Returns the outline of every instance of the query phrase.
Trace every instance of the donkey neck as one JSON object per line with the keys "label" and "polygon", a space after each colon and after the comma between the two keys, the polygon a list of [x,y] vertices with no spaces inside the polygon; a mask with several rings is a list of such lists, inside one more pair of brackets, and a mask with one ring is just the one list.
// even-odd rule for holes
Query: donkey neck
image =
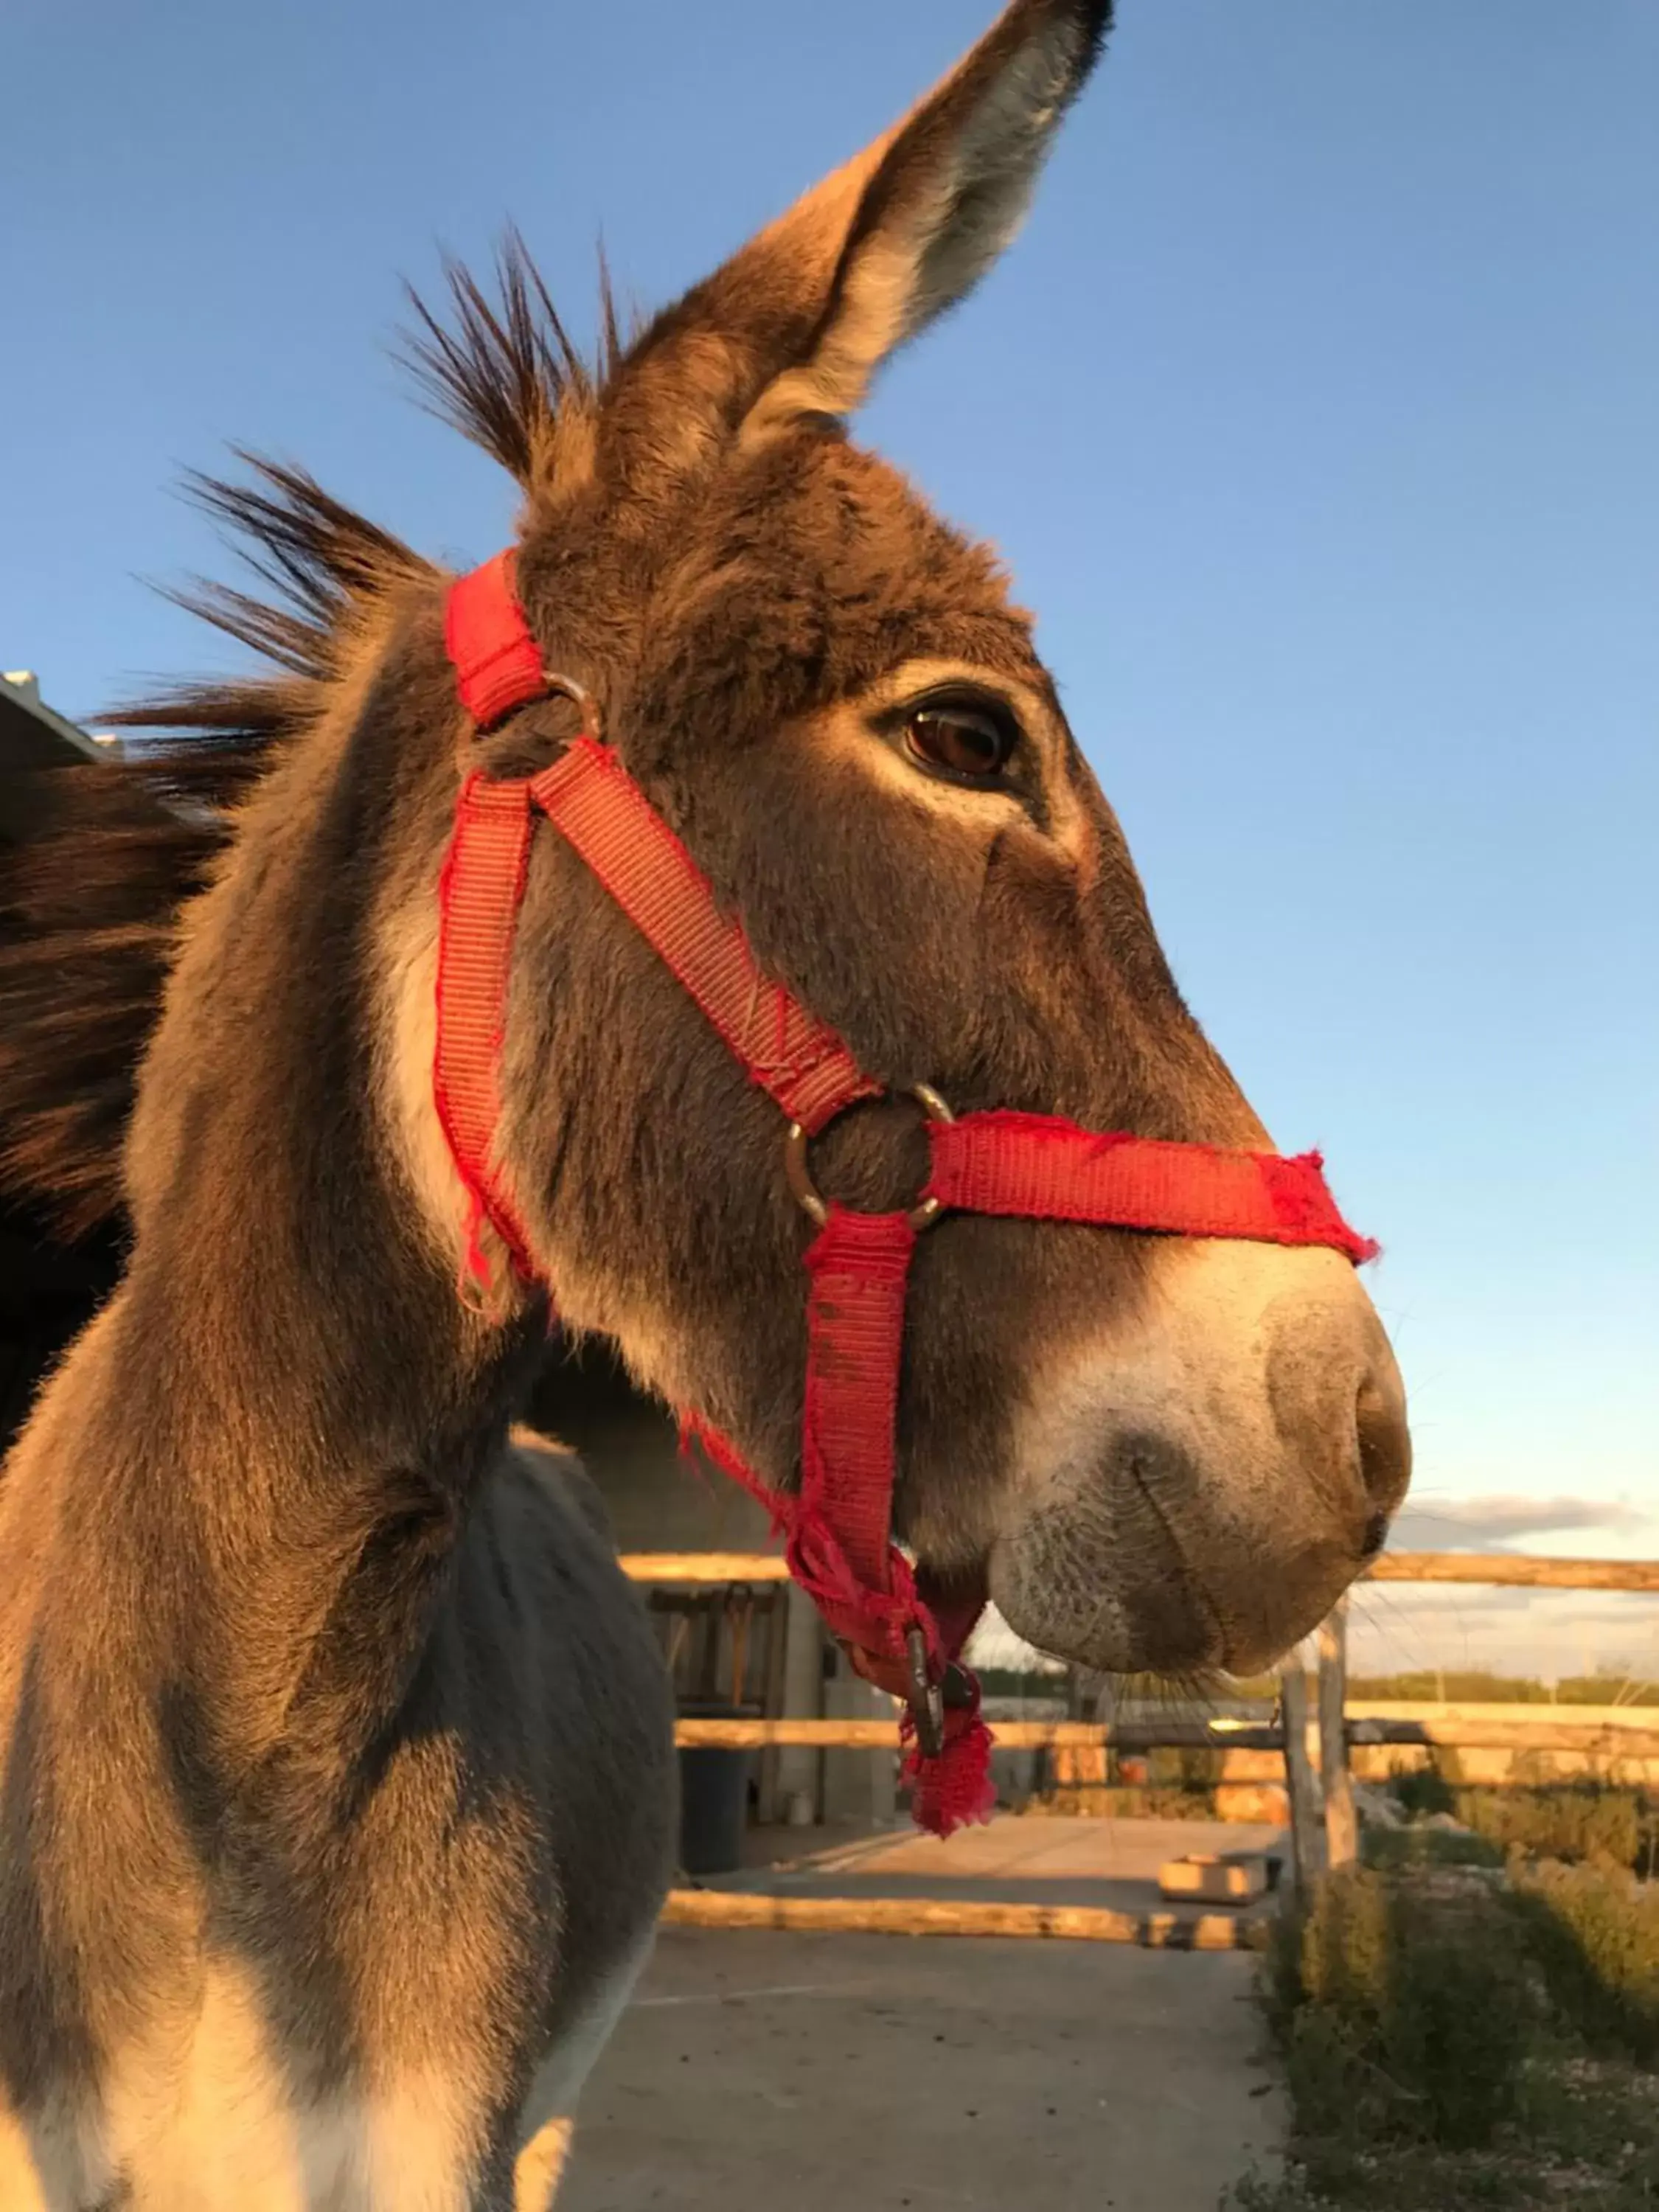
{"label": "donkey neck", "polygon": [[387,877],[425,863],[409,841],[425,817],[423,781],[442,789],[429,732],[398,726],[397,696],[370,671],[272,769],[245,815],[221,876],[188,910],[161,1024],[141,1077],[128,1159],[136,1237],[125,1279],[84,1367],[82,1454],[116,1546],[132,1519],[210,1582],[234,1582],[244,1617],[266,1596],[287,1593],[295,1622],[331,1613],[365,1555],[406,1543],[434,1562],[444,1553],[544,1340],[544,1317],[533,1305],[512,1326],[487,1329],[459,1304],[451,1269],[421,1227],[380,1099],[379,1071],[388,1049],[373,949]]}

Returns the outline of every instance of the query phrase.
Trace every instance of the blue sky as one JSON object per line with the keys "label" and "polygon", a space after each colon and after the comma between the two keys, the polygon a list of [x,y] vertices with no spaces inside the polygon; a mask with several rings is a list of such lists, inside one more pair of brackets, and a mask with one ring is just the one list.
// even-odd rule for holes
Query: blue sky
{"label": "blue sky", "polygon": [[[1647,0],[1389,9],[1309,0],[1122,0],[1121,30],[1054,160],[1026,236],[968,307],[895,366],[862,427],[950,513],[1003,548],[1086,747],[1125,823],[1182,984],[1284,1145],[1322,1144],[1347,1210],[1389,1248],[1373,1281],[1413,1389],[1420,1472],[1414,1540],[1486,1540],[1485,1499],[1533,1500],[1503,1540],[1558,1549],[1652,1551],[1659,1516],[1659,15]],[[146,674],[216,665],[223,653],[139,581],[223,564],[205,528],[169,492],[180,465],[214,465],[230,438],[302,459],[334,488],[439,556],[481,557],[507,530],[512,493],[485,462],[407,404],[383,349],[400,316],[399,276],[431,283],[441,245],[482,257],[507,217],[522,226],[579,331],[590,328],[596,240],[641,306],[667,299],[903,107],[989,20],[990,0],[843,0],[836,8],[613,0],[603,9],[491,0],[292,0],[280,9],[11,0],[0,177],[0,661],[38,668],[50,701],[83,718]]]}

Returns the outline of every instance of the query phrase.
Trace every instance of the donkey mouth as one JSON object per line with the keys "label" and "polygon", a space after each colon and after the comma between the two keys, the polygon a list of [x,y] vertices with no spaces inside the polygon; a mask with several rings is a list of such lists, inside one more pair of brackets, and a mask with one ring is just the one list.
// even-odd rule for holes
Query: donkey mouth
{"label": "donkey mouth", "polygon": [[969,1565],[940,1568],[919,1559],[915,1570],[916,1589],[940,1626],[947,1645],[955,1647],[966,1638],[990,1601],[989,1562],[983,1555]]}

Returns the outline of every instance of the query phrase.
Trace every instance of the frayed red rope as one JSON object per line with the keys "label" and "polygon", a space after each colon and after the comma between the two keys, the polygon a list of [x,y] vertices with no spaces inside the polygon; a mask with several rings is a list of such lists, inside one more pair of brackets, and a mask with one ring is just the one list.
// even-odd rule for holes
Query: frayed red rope
{"label": "frayed red rope", "polygon": [[728,1438],[697,1413],[682,1410],[676,1415],[678,1453],[689,1460],[699,1454],[761,1504],[769,1513],[771,1533],[775,1537],[786,1534],[793,1520],[797,1501],[763,1482],[747,1465]]}
{"label": "frayed red rope", "polygon": [[[703,1456],[767,1508],[775,1535],[783,1534],[791,1574],[837,1639],[847,1646],[856,1670],[874,1685],[899,1698],[907,1630],[919,1625],[927,1638],[930,1664],[936,1676],[952,1661],[973,1623],[963,1614],[957,1634],[947,1639],[932,1607],[921,1595],[910,1562],[895,1547],[889,1548],[887,1590],[872,1589],[854,1569],[834,1528],[824,1516],[761,1480],[725,1436],[694,1413],[678,1415],[680,1451]],[[940,1837],[989,1819],[996,1803],[989,1763],[994,1738],[981,1714],[979,1683],[963,1668],[970,1702],[945,1709],[942,1752],[933,1759],[922,1757],[908,1711],[901,1716],[899,1738],[904,1754],[901,1781],[911,1794],[911,1810],[918,1827]]]}
{"label": "frayed red rope", "polygon": [[936,1758],[925,1758],[916,1743],[914,1721],[907,1711],[901,1723],[901,1735],[907,1750],[900,1779],[911,1791],[911,1815],[919,1827],[944,1839],[961,1827],[988,1823],[996,1807],[996,1791],[991,1771],[992,1733],[981,1714],[978,1683],[969,1675],[973,1693],[971,1705],[945,1711],[943,1748]]}

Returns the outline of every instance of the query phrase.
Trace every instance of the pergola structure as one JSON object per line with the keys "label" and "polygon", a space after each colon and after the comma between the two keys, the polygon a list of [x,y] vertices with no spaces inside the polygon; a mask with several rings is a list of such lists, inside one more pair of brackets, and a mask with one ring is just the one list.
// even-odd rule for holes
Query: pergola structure
{"label": "pergola structure", "polygon": [[[62,1243],[33,1210],[9,1204],[0,1206],[0,1453],[25,1414],[40,1375],[96,1306],[115,1278],[113,1236],[95,1237],[71,1248]],[[40,773],[106,759],[109,748],[44,704],[32,673],[0,674],[0,868],[4,868],[6,848],[23,834],[40,793]]]}

